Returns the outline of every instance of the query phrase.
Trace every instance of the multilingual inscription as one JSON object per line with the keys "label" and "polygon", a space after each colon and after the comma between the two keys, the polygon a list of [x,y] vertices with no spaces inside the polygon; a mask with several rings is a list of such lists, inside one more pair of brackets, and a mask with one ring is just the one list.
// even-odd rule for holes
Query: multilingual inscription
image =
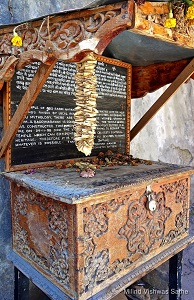
{"label": "multilingual inscription", "polygon": [[[76,70],[76,65],[73,63],[58,62],[43,87],[39,95],[19,129],[13,142],[12,147],[13,156],[12,154],[13,164],[25,163],[22,156],[23,149],[29,148],[34,148],[37,152],[46,147],[60,146],[56,153],[51,159],[61,159],[66,158],[65,150],[71,147],[72,157],[82,156],[76,149],[74,145],[74,113],[75,103],[74,99],[75,85],[74,77]],[[98,91],[97,106],[98,111],[97,120],[97,126],[94,149],[92,155],[103,149],[118,149],[125,152],[126,142],[126,88],[127,72],[125,68],[100,61],[98,61],[96,69],[97,81],[97,93]],[[11,98],[11,109],[13,114],[17,107],[23,95],[27,89],[38,67],[38,62],[27,66],[24,70],[17,71],[12,81]],[[49,157],[45,159],[41,156],[40,161],[50,160]],[[43,151],[45,155],[49,156],[49,151]]]}

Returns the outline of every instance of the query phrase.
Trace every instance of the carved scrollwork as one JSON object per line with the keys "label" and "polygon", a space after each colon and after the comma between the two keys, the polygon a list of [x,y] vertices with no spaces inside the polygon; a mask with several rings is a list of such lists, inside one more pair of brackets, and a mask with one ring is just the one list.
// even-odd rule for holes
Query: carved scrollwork
{"label": "carved scrollwork", "polygon": [[103,205],[93,205],[89,207],[85,208],[84,213],[85,222],[84,225],[84,230],[88,237],[96,236],[100,236],[101,235],[108,230],[108,224],[107,209],[107,205],[105,204]]}
{"label": "carved scrollwork", "polygon": [[[134,199],[134,193],[119,195],[118,197],[107,202],[93,205],[84,209],[83,213],[84,235],[84,242],[85,248],[83,252],[85,259],[84,268],[84,272],[86,280],[83,283],[82,293],[86,292],[98,285],[103,281],[122,271],[127,269],[132,263],[140,258],[144,255],[150,254],[152,250],[162,246],[176,238],[180,238],[185,231],[185,225],[187,222],[188,179],[185,179],[161,185],[160,190],[154,193],[155,200],[157,204],[157,209],[153,212],[146,209],[146,205],[147,199],[146,194],[142,194],[139,198]],[[122,217],[127,220],[119,228],[119,219],[114,231],[114,243],[121,243],[122,239],[126,241],[121,248],[124,253],[123,258],[120,252],[117,259],[111,261],[112,255],[112,248],[116,259],[114,245],[108,242],[112,239],[108,236],[111,231],[110,224],[113,224],[110,217],[114,214],[114,220],[117,219],[116,214],[120,215],[121,211],[127,211],[127,215]],[[106,246],[103,250],[101,245],[101,251],[97,250],[99,246],[97,241],[102,239],[103,234],[106,242]],[[172,214],[173,204],[177,204],[177,215]],[[168,230],[167,224],[172,224],[169,226],[175,226],[176,230]],[[168,203],[168,199],[172,199],[173,203]],[[104,269],[101,269],[102,264]]]}
{"label": "carved scrollwork", "polygon": [[170,230],[168,234],[163,238],[162,245],[164,245],[171,242],[175,239],[188,232],[189,225],[188,214],[188,209],[189,211],[188,204],[188,178],[186,178],[174,182],[170,184],[168,184],[161,186],[165,193],[174,193],[175,195],[175,203],[180,203],[182,206],[182,211],[178,214],[176,215],[175,220],[175,230]]}
{"label": "carved scrollwork", "polygon": [[[40,61],[44,63],[50,63],[49,57],[64,61],[73,59],[80,60],[77,58],[83,51],[92,51],[98,54],[102,54],[107,45],[115,36],[115,32],[118,33],[126,29],[132,18],[131,16],[133,8],[133,3],[123,2],[105,7],[94,9],[90,11],[84,11],[76,13],[48,18],[47,20],[32,22],[18,28],[17,32],[22,38],[23,43],[22,47],[13,47],[11,41],[13,37],[13,32],[0,34],[0,51],[2,55],[7,55],[18,58],[19,60],[17,67],[21,68],[26,65],[35,61]],[[0,69],[5,67],[4,63],[7,59],[6,57],[3,61],[1,58]],[[0,74],[0,80],[4,80],[3,74]],[[47,42],[49,42],[49,50],[47,46]],[[9,81],[13,75],[13,74],[10,75]],[[130,10],[127,6],[130,5]]]}
{"label": "carved scrollwork", "polygon": [[109,275],[109,268],[107,267],[109,263],[109,250],[107,249],[105,249],[103,250],[95,255],[96,256],[88,256],[85,261],[85,291],[89,290],[95,287],[98,283],[107,279]]}
{"label": "carved scrollwork", "polygon": [[[56,207],[52,199],[40,195],[21,187],[15,186],[14,191],[14,249],[23,256],[34,263],[36,265],[41,266],[43,270],[51,274],[60,283],[68,287],[69,285],[68,244],[68,236],[67,211],[60,202]],[[29,217],[29,205],[31,206],[36,205],[44,212],[47,217],[48,228],[45,227],[41,228],[41,224],[37,224],[36,230],[35,237],[31,236],[31,232],[30,229],[23,226],[27,221]],[[41,236],[48,245],[48,258],[38,249],[42,246],[41,241],[37,240]],[[24,223],[21,221],[24,217],[26,221]],[[34,249],[33,244],[34,239],[36,246]],[[49,234],[51,230],[54,234]],[[32,221],[30,218],[29,225]]]}
{"label": "carved scrollwork", "polygon": [[165,198],[164,193],[160,192],[154,197],[157,203],[157,211],[153,212],[146,210],[145,205],[147,199],[145,195],[143,195],[138,199],[130,203],[128,210],[128,219],[125,225],[119,230],[119,235],[127,240],[127,247],[129,252],[129,256],[135,253],[147,254],[150,250],[154,243],[155,243],[163,237],[165,227],[165,223],[166,219],[170,216],[171,210],[167,207],[165,207]]}
{"label": "carved scrollwork", "polygon": [[[90,206],[84,209],[84,223],[85,249],[84,253],[86,257],[84,271],[87,279],[83,288],[83,293],[99,284],[100,278],[94,276],[98,273],[101,277],[101,281],[105,280],[102,275],[100,266],[103,265],[103,270],[105,278],[108,278],[126,268],[132,263],[130,258],[134,253],[147,254],[156,242],[162,240],[164,232],[166,219],[171,215],[171,209],[165,206],[165,197],[163,192],[159,192],[156,196],[157,205],[158,208],[156,212],[152,213],[145,208],[145,203],[147,199],[145,195],[141,195],[140,199],[132,200],[133,195],[130,193],[111,200],[105,203]],[[126,224],[118,230],[118,237],[123,238],[127,240],[127,246],[128,256],[123,258],[122,260],[118,259],[108,264],[110,252],[107,248],[105,252],[95,253],[97,240],[101,235],[106,234],[109,229],[109,217],[110,213],[115,213],[124,206],[128,207],[128,215]],[[96,261],[94,264],[94,258]]]}
{"label": "carved scrollwork", "polygon": [[188,178],[187,178],[180,180],[173,183],[169,183],[165,185],[162,186],[162,188],[165,192],[174,193],[176,190],[176,203],[184,203],[188,196]]}
{"label": "carved scrollwork", "polygon": [[27,50],[36,49],[34,48],[38,47],[39,41],[40,40],[39,36],[39,32],[37,28],[30,28],[26,30],[25,30],[23,34],[22,35],[23,45],[23,49],[27,51]]}

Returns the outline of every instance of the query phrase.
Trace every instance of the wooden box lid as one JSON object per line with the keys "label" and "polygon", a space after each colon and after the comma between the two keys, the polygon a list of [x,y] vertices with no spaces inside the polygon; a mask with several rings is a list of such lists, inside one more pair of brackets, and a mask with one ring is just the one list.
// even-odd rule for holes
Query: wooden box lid
{"label": "wooden box lid", "polygon": [[142,184],[151,184],[151,182],[156,181],[160,178],[163,178],[168,176],[173,177],[177,174],[190,174],[194,173],[193,168],[188,166],[185,167],[176,165],[160,163],[154,163],[150,165],[141,164],[137,166],[125,166],[103,167],[97,170],[95,176],[91,178],[84,178],[80,177],[78,172],[73,168],[59,169],[54,167],[38,169],[31,173],[26,174],[26,171],[18,171],[6,173],[5,177],[11,181],[13,181],[27,188],[30,188],[41,194],[66,203],[73,204],[87,201],[91,196],[108,193],[108,192],[131,186],[136,186]]}

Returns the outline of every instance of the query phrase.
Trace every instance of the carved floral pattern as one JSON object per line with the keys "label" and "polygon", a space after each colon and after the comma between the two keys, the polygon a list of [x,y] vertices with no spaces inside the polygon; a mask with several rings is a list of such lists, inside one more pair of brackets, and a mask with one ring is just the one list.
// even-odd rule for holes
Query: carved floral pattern
{"label": "carved floral pattern", "polygon": [[89,290],[95,286],[96,284],[97,283],[103,281],[107,279],[109,275],[109,268],[107,268],[109,261],[109,251],[108,249],[104,249],[103,251],[97,253],[96,255],[88,256],[85,261],[85,281],[86,289],[85,291]]}
{"label": "carved floral pattern", "polygon": [[[14,193],[14,213],[15,217],[14,222],[14,246],[15,250],[28,259],[32,261],[36,264],[42,267],[45,271],[49,273],[62,284],[69,287],[68,245],[68,237],[67,210],[65,210],[64,205],[59,204],[54,206],[53,200],[43,196],[34,193],[29,190],[19,187],[15,186]],[[29,234],[27,230],[21,225],[21,216],[25,216],[27,219],[28,209],[28,204],[35,204],[39,206],[41,210],[47,211],[48,219],[48,230],[52,231],[56,235],[46,235],[48,242],[50,246],[48,258],[40,255],[36,250],[31,247],[29,239]]]}
{"label": "carved floral pattern", "polygon": [[[134,199],[133,194],[124,195],[104,203],[93,205],[84,209],[83,213],[84,233],[84,242],[85,248],[83,254],[85,258],[84,272],[85,282],[83,283],[82,292],[83,293],[93,288],[106,279],[114,275],[119,273],[127,268],[136,260],[143,255],[149,254],[153,247],[159,247],[179,236],[185,231],[185,223],[187,223],[187,208],[186,210],[188,195],[188,181],[187,179],[165,184],[160,187],[162,190],[155,194],[155,199],[157,203],[157,207],[156,211],[152,212],[146,209],[147,196],[143,193],[138,199]],[[114,262],[110,263],[111,245],[100,251],[96,250],[98,246],[98,238],[106,234],[109,229],[109,220],[110,212],[116,213],[122,206],[126,206],[127,214],[127,222],[117,231],[119,244],[119,237],[126,240],[127,251],[128,255],[122,259],[117,258]],[[166,221],[172,216],[172,207],[168,207],[167,197],[168,193],[173,193],[173,198],[176,203],[182,203],[182,211],[175,216],[175,230],[170,232],[164,237]],[[137,258],[133,257],[137,254]]]}
{"label": "carved floral pattern", "polygon": [[[84,245],[85,243],[84,255],[86,255],[84,272],[86,281],[83,283],[82,292],[83,293],[89,290],[95,286],[103,280],[107,279],[112,274],[117,273],[119,268],[120,262],[115,262],[109,268],[109,249],[106,249],[100,252],[94,253],[96,244],[95,245],[94,237],[99,237],[106,233],[108,229],[108,212],[116,212],[120,207],[125,205],[130,199],[131,195],[130,194],[122,197],[119,196],[115,199],[110,200],[108,203],[102,203],[90,206],[84,208],[83,212],[84,222]],[[128,265],[127,260],[122,264]]]}
{"label": "carved floral pattern", "polygon": [[85,229],[84,230],[87,235],[91,237],[94,235],[99,236],[103,234],[103,233],[107,231],[108,227],[107,207],[106,202],[105,204],[95,205],[96,206],[93,205],[89,207],[85,208],[84,212],[85,218],[86,221],[84,225]]}
{"label": "carved floral pattern", "polygon": [[[102,53],[107,44],[108,41],[104,43],[99,41],[107,35],[106,39],[111,39],[115,36],[114,32],[118,29],[118,33],[125,29],[130,19],[128,6],[128,2],[122,2],[111,6],[111,10],[109,5],[106,11],[105,6],[102,9],[92,10],[88,13],[72,14],[72,20],[70,15],[62,17],[50,18],[49,23],[44,19],[41,24],[37,25],[37,23],[24,24],[16,30],[23,40],[23,47],[13,47],[11,41],[13,37],[13,32],[0,35],[0,53],[6,57],[0,57],[0,70],[4,67],[7,60],[11,57],[18,57],[20,61],[18,63],[19,69],[35,61],[49,62],[49,57],[54,57],[60,60],[68,60],[74,57],[79,51],[89,50],[87,40],[93,40],[90,44],[92,48],[93,42],[96,46],[100,42],[101,52],[95,52],[98,54]],[[86,47],[81,46],[82,50],[81,50],[78,44],[86,40]],[[0,79],[3,79],[4,74],[0,73]],[[111,21],[115,18],[115,22]],[[90,51],[94,51],[93,47]]]}
{"label": "carved floral pattern", "polygon": [[[145,255],[150,254],[152,250],[165,245],[185,233],[188,227],[188,190],[189,186],[187,178],[164,184],[159,186],[160,190],[155,195],[155,199],[157,203],[157,209],[153,213],[146,209],[146,203],[147,199],[146,194],[141,194],[138,198],[136,192],[121,194],[117,197],[105,202],[91,205],[83,208],[83,236],[84,248],[80,256],[84,263],[83,267],[76,271],[83,274],[83,284],[81,288],[80,295],[89,291],[108,279],[126,270],[136,261]],[[70,287],[70,275],[68,262],[69,258],[68,227],[68,219],[66,206],[59,202],[54,207],[54,201],[50,198],[42,196],[23,188],[14,185],[13,196],[15,200],[14,205],[14,213],[15,217],[14,224],[14,247],[16,251],[29,260],[36,264],[49,274],[65,287]],[[49,246],[48,257],[40,254],[30,241],[28,229],[24,226],[24,219],[27,220],[30,207],[36,204],[41,211],[45,212],[48,227],[47,236]],[[109,231],[114,233],[113,239],[118,241],[118,245],[122,240],[121,251],[118,256],[113,247],[110,236],[108,237]],[[117,212],[120,217],[123,216],[122,225],[119,223],[115,225],[114,231],[109,230],[112,223],[112,215],[116,221]],[[167,231],[166,224],[170,218],[174,230]],[[177,215],[172,214],[173,204],[177,207]],[[48,232],[53,232],[50,236]]]}
{"label": "carved floral pattern", "polygon": [[136,253],[147,254],[150,250],[150,249],[157,240],[162,238],[164,233],[166,219],[170,216],[171,210],[167,207],[165,207],[165,197],[164,193],[160,192],[154,196],[157,203],[157,209],[153,213],[145,208],[146,200],[147,202],[147,196],[143,195],[138,199],[130,203],[128,210],[128,219],[126,224],[119,230],[119,235],[127,240],[127,247],[130,255]]}
{"label": "carved floral pattern", "polygon": [[186,179],[178,180],[171,184],[167,184],[160,187],[166,192],[164,193],[175,193],[175,202],[177,203],[181,203],[182,205],[182,211],[178,214],[176,216],[175,221],[175,225],[176,229],[174,230],[170,230],[170,232],[163,239],[162,245],[169,243],[173,240],[188,232],[189,225],[188,212],[189,208],[188,207],[188,187],[189,189],[188,182],[188,178],[184,178]]}
{"label": "carved floral pattern", "polygon": [[167,184],[162,186],[162,190],[163,188],[165,192],[173,193],[176,192],[176,197],[175,199],[176,203],[185,203],[186,200],[187,202],[188,192],[188,179],[186,178],[175,182],[172,184]]}

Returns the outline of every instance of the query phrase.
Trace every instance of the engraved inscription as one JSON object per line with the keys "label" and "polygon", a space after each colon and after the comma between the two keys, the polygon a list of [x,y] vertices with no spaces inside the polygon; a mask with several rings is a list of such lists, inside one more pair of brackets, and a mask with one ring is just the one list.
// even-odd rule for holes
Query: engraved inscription
{"label": "engraved inscription", "polygon": [[[76,65],[73,63],[66,63],[59,61],[55,66],[49,77],[43,87],[40,94],[19,129],[14,140],[13,145],[15,149],[42,146],[42,147],[58,145],[65,146],[74,144],[74,113],[75,103],[74,99],[75,87],[75,82],[74,77],[76,70]],[[121,149],[126,148],[126,81],[127,83],[126,71],[117,66],[108,64],[105,62],[98,61],[96,69],[96,74],[98,83],[97,88],[98,97],[97,100],[97,107],[98,111],[97,118],[97,127],[95,137],[94,149],[112,148]],[[12,97],[12,114],[18,106],[20,98],[20,93],[24,93],[27,89],[38,67],[39,63],[34,63],[25,67],[25,69],[17,71],[14,77],[15,85],[15,91]],[[18,100],[16,100],[16,94],[18,94]]]}

